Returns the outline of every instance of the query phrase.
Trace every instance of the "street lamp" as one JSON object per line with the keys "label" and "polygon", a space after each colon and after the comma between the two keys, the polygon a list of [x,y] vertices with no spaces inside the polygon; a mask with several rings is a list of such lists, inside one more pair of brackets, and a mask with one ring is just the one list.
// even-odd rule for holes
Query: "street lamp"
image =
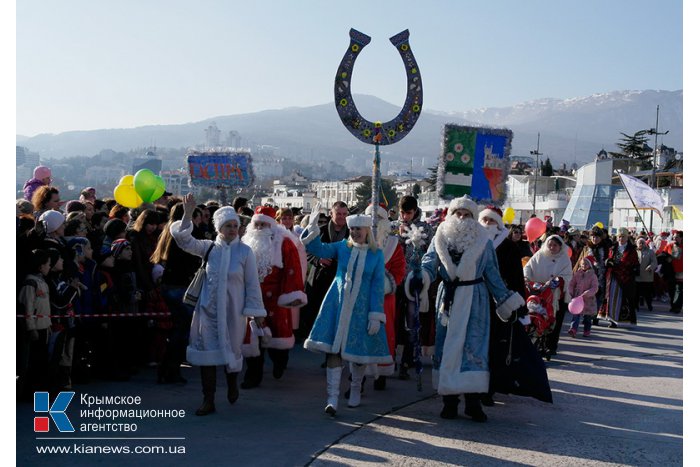
{"label": "street lamp", "polygon": [[[656,123],[655,128],[650,129],[645,131],[647,134],[655,136],[654,145],[654,150],[652,160],[651,186],[654,190],[658,188],[658,184],[656,180],[656,169],[657,145],[657,139],[659,134],[664,135],[670,131],[668,129],[666,132],[660,133],[658,131],[659,105],[657,105],[656,119]],[[650,229],[654,228],[653,227],[653,212],[651,212],[650,219]]]}
{"label": "street lamp", "polygon": [[542,155],[539,151],[540,141],[540,134],[538,131],[537,148],[535,151],[530,151],[530,154],[536,156],[535,176],[535,180],[533,194],[533,214],[536,215],[536,206],[537,186],[539,166],[539,156]]}
{"label": "street lamp", "polygon": [[656,127],[645,131],[647,134],[655,136],[654,147],[654,151],[652,161],[652,171],[651,184],[652,188],[658,188],[658,186],[655,186],[656,158],[657,156],[657,139],[659,134],[663,135],[668,134],[669,130],[660,134],[658,131],[659,105],[657,105],[656,122]]}

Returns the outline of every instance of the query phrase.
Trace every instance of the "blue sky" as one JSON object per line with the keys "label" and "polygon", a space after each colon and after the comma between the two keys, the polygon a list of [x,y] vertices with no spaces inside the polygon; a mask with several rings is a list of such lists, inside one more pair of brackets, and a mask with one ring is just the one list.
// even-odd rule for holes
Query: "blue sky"
{"label": "blue sky", "polygon": [[406,84],[400,57],[387,38],[408,27],[411,33],[411,43],[424,80],[424,108],[444,111],[505,106],[543,97],[570,98],[623,89],[653,89],[674,90],[683,89],[683,13],[681,0],[638,0],[426,1],[382,2],[358,0],[353,2],[309,0],[284,1],[151,0],[94,1],[70,0],[58,2],[23,0],[16,3],[16,133],[31,136],[39,133],[191,122],[218,116],[294,106],[309,106],[333,101],[333,77],[349,41],[348,32],[351,26],[371,36],[373,42],[360,54],[353,75],[353,92],[371,94],[401,106]]}

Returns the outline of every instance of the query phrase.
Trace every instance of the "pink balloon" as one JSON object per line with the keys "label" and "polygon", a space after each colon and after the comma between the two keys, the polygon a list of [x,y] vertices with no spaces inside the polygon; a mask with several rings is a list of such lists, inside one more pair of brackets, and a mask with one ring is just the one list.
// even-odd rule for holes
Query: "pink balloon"
{"label": "pink balloon", "polygon": [[535,241],[546,232],[546,223],[542,220],[538,218],[532,218],[527,221],[525,227],[525,231],[527,236],[527,240],[531,243]]}
{"label": "pink balloon", "polygon": [[584,308],[584,300],[582,296],[578,296],[574,298],[573,298],[570,303],[569,302],[568,308],[570,312],[571,313],[575,315],[581,314]]}

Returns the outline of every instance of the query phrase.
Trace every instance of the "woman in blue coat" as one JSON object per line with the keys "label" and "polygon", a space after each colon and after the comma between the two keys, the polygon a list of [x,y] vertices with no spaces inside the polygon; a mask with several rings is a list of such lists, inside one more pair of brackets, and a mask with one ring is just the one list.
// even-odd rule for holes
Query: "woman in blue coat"
{"label": "woman in blue coat", "polygon": [[378,248],[371,233],[371,217],[363,215],[348,216],[347,223],[350,228],[350,239],[328,244],[322,243],[318,237],[320,231],[317,223],[319,212],[313,211],[309,224],[301,237],[309,253],[321,258],[336,259],[338,263],[336,275],[324,299],[309,336],[304,343],[305,349],[326,354],[327,388],[328,397],[325,412],[332,416],[337,412],[343,358],[351,363],[352,380],[348,407],[358,407],[361,397],[361,383],[366,364],[393,362],[389,352],[384,324],[386,320],[383,308],[384,294],[384,260],[382,250]]}

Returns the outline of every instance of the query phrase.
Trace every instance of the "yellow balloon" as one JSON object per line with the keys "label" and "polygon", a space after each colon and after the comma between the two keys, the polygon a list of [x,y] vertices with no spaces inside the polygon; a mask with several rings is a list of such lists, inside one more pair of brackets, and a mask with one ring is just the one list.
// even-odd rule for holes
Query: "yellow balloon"
{"label": "yellow balloon", "polygon": [[140,206],[143,202],[135,190],[133,184],[131,185],[121,185],[117,186],[114,190],[114,196],[117,203],[123,206],[130,208],[135,208]]}
{"label": "yellow balloon", "polygon": [[503,220],[505,224],[512,224],[516,214],[515,210],[511,207],[508,207],[504,212],[503,216]]}
{"label": "yellow balloon", "polygon": [[134,175],[124,175],[120,180],[118,185],[134,185]]}

